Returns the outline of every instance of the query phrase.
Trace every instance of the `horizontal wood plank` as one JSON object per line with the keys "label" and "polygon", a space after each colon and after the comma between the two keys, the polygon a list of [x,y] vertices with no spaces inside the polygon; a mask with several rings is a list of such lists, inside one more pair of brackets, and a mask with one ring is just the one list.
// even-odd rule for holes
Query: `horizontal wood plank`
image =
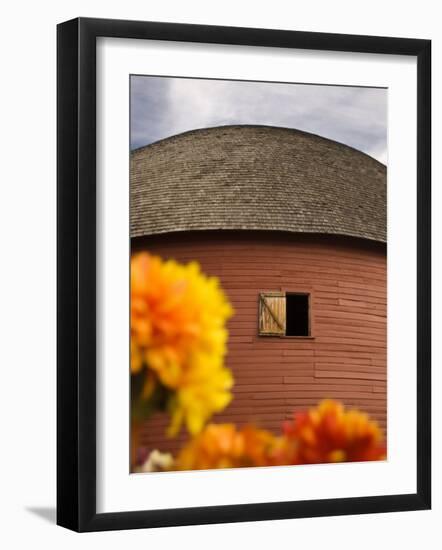
{"label": "horizontal wood plank", "polygon": [[[386,344],[387,310],[386,259],[384,247],[344,238],[276,238],[264,235],[258,240],[251,235],[230,237],[219,234],[188,236],[184,238],[167,236],[143,240],[142,248],[182,262],[199,261],[202,271],[217,277],[236,313],[228,323],[229,334],[226,366],[232,370],[235,380],[232,403],[222,412],[213,416],[215,422],[232,422],[240,426],[252,422],[279,433],[282,421],[292,418],[294,412],[312,407],[325,397],[338,399],[348,406],[368,412],[386,431],[387,405],[387,363]],[[260,292],[289,291],[308,291],[311,295],[312,339],[258,336],[258,308]],[[146,425],[142,435],[145,446],[165,450],[176,450],[187,438],[184,430],[178,439],[168,439],[164,434],[168,421],[165,415],[155,415]]]}

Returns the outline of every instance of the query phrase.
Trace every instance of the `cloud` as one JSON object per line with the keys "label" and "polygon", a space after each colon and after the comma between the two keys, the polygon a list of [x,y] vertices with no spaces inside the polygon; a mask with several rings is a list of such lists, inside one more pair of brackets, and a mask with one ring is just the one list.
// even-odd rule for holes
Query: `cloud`
{"label": "cloud", "polygon": [[131,148],[138,147],[165,137],[165,131],[167,134],[167,125],[166,120],[169,107],[169,103],[167,97],[167,93],[170,83],[167,79],[161,78],[131,77]]}
{"label": "cloud", "polygon": [[132,77],[131,90],[131,146],[135,148],[169,136],[193,129],[230,124],[260,124],[295,128],[317,134],[347,144],[372,156],[385,163],[387,158],[387,90],[383,89],[293,84],[286,84],[156,77]]}

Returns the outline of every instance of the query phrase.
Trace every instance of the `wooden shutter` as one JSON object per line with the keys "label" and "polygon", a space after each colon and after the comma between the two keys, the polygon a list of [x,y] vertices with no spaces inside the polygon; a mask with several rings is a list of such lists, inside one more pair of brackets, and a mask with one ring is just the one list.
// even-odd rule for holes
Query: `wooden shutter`
{"label": "wooden shutter", "polygon": [[286,301],[284,292],[266,292],[259,295],[259,335],[285,335],[286,327]]}

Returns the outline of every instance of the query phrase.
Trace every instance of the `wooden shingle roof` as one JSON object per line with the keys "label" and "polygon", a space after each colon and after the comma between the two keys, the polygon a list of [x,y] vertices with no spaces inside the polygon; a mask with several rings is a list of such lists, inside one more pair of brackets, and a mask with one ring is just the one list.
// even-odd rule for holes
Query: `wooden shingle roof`
{"label": "wooden shingle roof", "polygon": [[371,157],[348,146],[308,133],[292,129],[263,126],[225,126],[191,131],[168,138],[131,152],[130,178],[131,184],[130,200],[131,204],[130,229],[132,237],[178,231],[218,229],[273,230],[303,233],[338,234],[386,242],[386,167]]}

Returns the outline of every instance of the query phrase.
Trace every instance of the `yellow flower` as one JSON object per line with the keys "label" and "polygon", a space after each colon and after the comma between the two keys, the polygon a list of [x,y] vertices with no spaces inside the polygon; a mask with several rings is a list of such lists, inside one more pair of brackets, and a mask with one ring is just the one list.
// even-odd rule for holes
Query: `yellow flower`
{"label": "yellow flower", "polygon": [[[147,253],[140,253],[133,256],[131,263],[131,370],[134,375],[145,369],[154,374],[156,381],[173,392],[167,406],[173,418],[169,431],[172,435],[177,433],[183,422],[191,434],[199,432],[212,414],[225,408],[231,398],[230,389],[233,383],[230,371],[225,368],[223,363],[228,335],[225,324],[233,311],[220,286],[217,278],[204,276],[196,262],[182,265],[172,260],[164,261]],[[154,391],[152,377],[147,378],[149,385],[148,394]]]}
{"label": "yellow flower", "polygon": [[268,431],[249,426],[239,429],[233,424],[209,424],[200,434],[196,436],[180,450],[174,464],[174,469],[181,470],[191,470],[261,466],[270,464],[271,456],[278,439]]}

